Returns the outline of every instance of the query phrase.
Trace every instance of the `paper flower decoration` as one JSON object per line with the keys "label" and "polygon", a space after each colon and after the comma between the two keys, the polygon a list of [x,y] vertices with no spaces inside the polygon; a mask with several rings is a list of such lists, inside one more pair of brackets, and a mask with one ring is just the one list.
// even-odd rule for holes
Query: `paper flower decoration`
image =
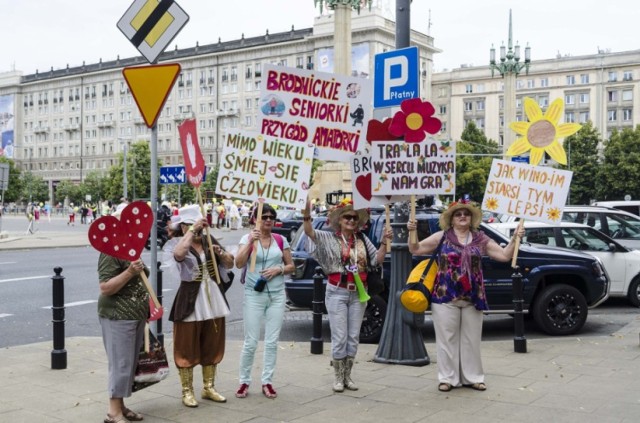
{"label": "paper flower decoration", "polygon": [[508,156],[518,156],[530,150],[530,157],[529,161],[531,165],[536,165],[543,159],[545,151],[554,160],[561,164],[567,164],[566,154],[558,139],[574,134],[581,128],[581,124],[571,123],[558,124],[564,109],[564,103],[562,99],[557,99],[552,102],[544,115],[536,100],[526,97],[524,101],[524,109],[529,122],[513,122],[509,125],[512,130],[522,136],[511,145],[506,154]]}
{"label": "paper flower decoration", "polygon": [[400,106],[402,110],[395,114],[389,127],[389,132],[397,137],[404,136],[404,141],[409,143],[423,141],[426,137],[425,132],[432,134],[436,134],[441,128],[441,121],[431,116],[436,112],[433,105],[418,98],[402,101]]}

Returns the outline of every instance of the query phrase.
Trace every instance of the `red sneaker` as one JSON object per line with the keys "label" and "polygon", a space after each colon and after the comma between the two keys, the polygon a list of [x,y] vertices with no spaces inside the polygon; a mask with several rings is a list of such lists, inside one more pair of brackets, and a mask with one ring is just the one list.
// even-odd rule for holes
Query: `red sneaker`
{"label": "red sneaker", "polygon": [[241,384],[237,391],[235,395],[238,398],[246,398],[248,395],[248,391],[249,385],[244,383],[242,384]]}
{"label": "red sneaker", "polygon": [[274,399],[278,396],[276,392],[273,388],[271,384],[265,384],[263,385],[262,386],[262,391],[265,396],[270,399]]}

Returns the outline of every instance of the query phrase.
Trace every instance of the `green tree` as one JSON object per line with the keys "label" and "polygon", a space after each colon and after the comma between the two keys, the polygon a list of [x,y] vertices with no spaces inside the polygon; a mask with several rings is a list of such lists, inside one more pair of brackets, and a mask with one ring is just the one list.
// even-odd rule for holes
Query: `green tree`
{"label": "green tree", "polygon": [[600,141],[600,135],[591,122],[588,122],[575,134],[565,139],[563,145],[564,149],[567,154],[567,166],[557,165],[559,169],[569,170],[573,172],[567,204],[589,204],[591,199],[597,198],[596,191],[596,183],[599,170],[598,145]]}
{"label": "green tree", "polygon": [[596,184],[596,200],[622,200],[627,194],[634,198],[640,198],[640,125],[634,129],[627,128],[620,132],[614,130],[610,139],[604,142],[603,158]]}
{"label": "green tree", "polygon": [[[500,158],[502,151],[496,142],[486,138],[485,134],[471,121],[461,135],[461,141],[457,143],[456,174],[456,196],[459,197],[468,193],[473,201],[480,203],[482,202],[493,158]],[[496,154],[492,157],[488,154]]]}
{"label": "green tree", "polygon": [[56,188],[55,192],[55,196],[54,200],[56,204],[60,203],[64,204],[65,199],[68,198],[70,203],[77,205],[81,204],[83,200],[82,192],[80,186],[69,180],[64,180],[59,182]]}
{"label": "green tree", "polygon": [[[133,200],[140,199],[149,200],[151,188],[150,181],[150,149],[147,141],[139,141],[129,146],[127,157],[127,193],[129,198]],[[118,153],[118,163],[111,167],[104,182],[104,194],[107,199],[116,202],[123,196],[123,178],[124,158],[122,153]],[[159,184],[159,175],[156,184]],[[162,165],[158,162],[158,168]]]}
{"label": "green tree", "polygon": [[80,191],[83,199],[88,195],[90,195],[92,199],[91,202],[95,203],[106,198],[105,195],[106,194],[105,187],[105,179],[99,171],[92,171],[87,174],[83,182],[80,186]]}
{"label": "green tree", "polygon": [[28,171],[20,174],[20,183],[21,188],[20,199],[26,202],[34,202],[38,203],[48,201],[49,197],[48,190],[48,185],[46,181],[44,181],[42,177],[35,175],[32,172]]}
{"label": "green tree", "polygon": [[12,160],[2,156],[0,156],[0,163],[5,163],[9,165],[9,177],[7,190],[5,190],[4,194],[3,203],[15,202],[21,198],[21,171],[15,166],[15,162]]}

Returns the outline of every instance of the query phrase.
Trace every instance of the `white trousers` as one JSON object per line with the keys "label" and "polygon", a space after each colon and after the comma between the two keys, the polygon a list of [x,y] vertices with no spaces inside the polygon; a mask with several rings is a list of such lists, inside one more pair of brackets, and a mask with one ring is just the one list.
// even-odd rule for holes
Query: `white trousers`
{"label": "white trousers", "polygon": [[484,373],[481,358],[480,346],[482,333],[483,313],[479,311],[469,301],[456,301],[446,304],[431,304],[436,339],[438,378],[440,383],[448,383],[455,387],[477,383],[484,383]]}

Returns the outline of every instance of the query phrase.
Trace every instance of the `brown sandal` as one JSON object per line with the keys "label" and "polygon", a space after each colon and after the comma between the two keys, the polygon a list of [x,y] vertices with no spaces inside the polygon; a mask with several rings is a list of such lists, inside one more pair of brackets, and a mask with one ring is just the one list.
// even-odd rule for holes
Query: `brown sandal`
{"label": "brown sandal", "polygon": [[141,421],[144,419],[143,415],[125,407],[124,407],[122,411],[123,411],[123,416],[130,421]]}
{"label": "brown sandal", "polygon": [[122,415],[118,417],[113,417],[108,414],[104,420],[104,423],[130,423],[130,421],[125,418],[124,415]]}
{"label": "brown sandal", "polygon": [[440,383],[438,387],[438,390],[442,392],[448,392],[452,390],[452,385],[448,383],[443,383]]}
{"label": "brown sandal", "polygon": [[469,386],[473,389],[479,391],[485,391],[487,388],[485,384],[485,383],[480,382],[482,383],[475,383]]}

